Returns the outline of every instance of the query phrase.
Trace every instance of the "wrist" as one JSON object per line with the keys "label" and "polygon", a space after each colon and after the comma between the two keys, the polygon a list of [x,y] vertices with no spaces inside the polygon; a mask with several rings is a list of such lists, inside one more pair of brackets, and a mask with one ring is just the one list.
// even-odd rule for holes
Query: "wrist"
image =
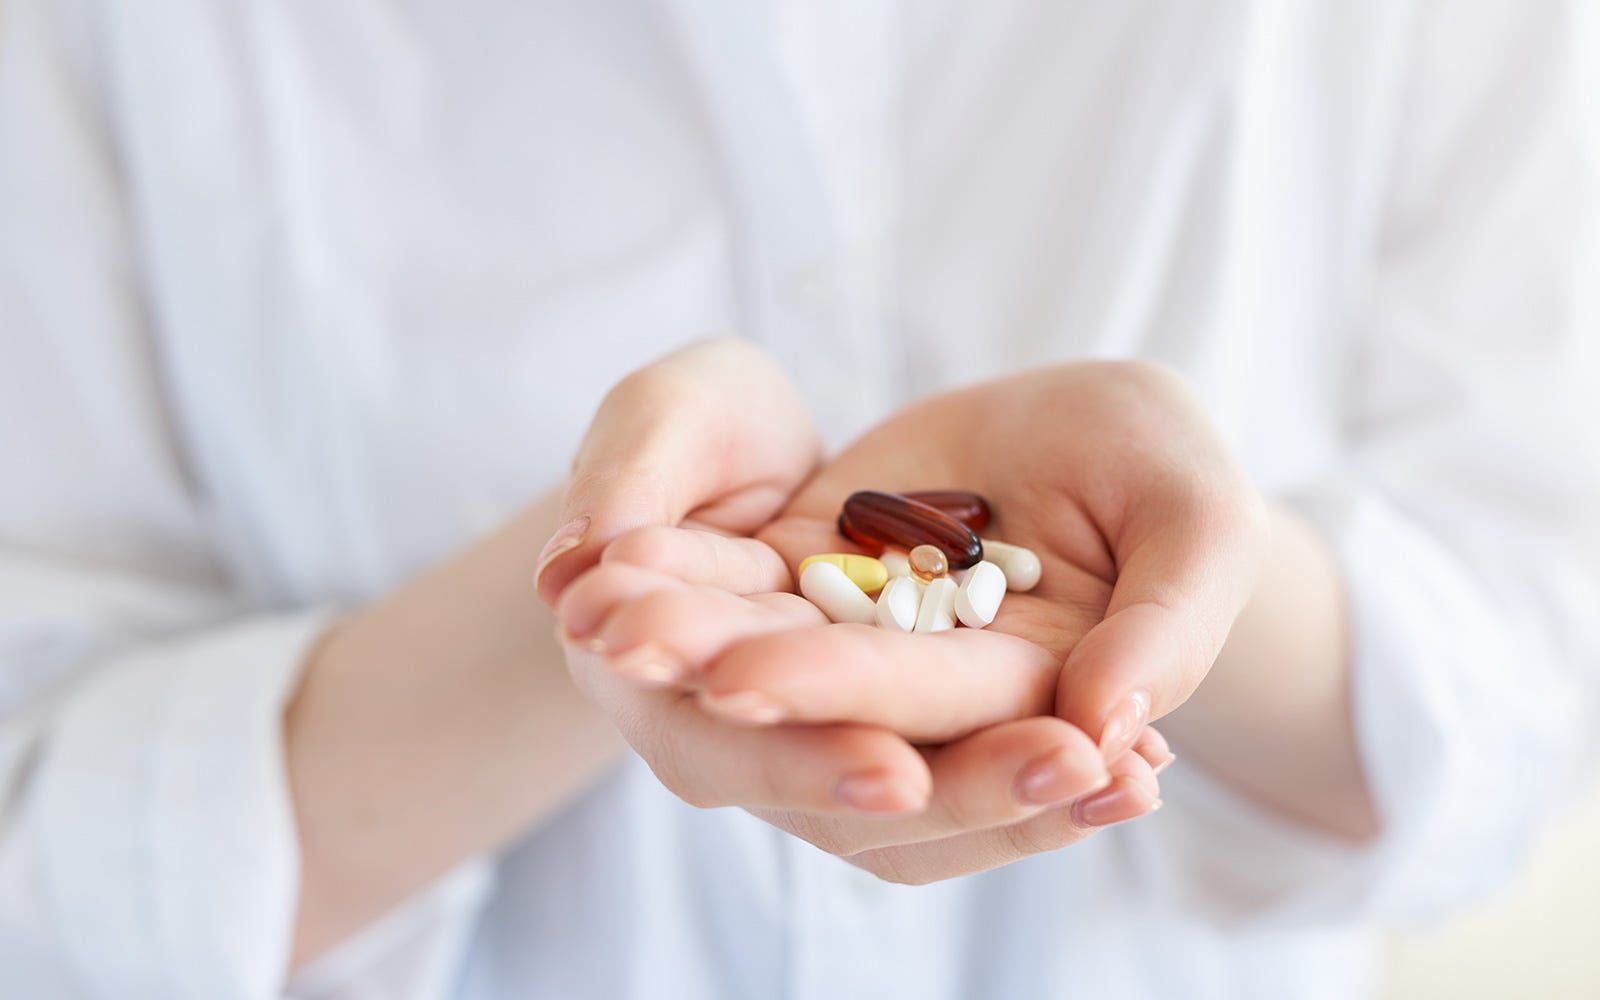
{"label": "wrist", "polygon": [[493,849],[561,805],[615,759],[621,744],[601,717],[573,688],[553,636],[554,622],[532,592],[532,566],[549,530],[536,507],[449,562],[331,627],[314,650],[285,717],[286,760],[301,842],[302,883],[298,960],[308,959],[468,858]]}
{"label": "wrist", "polygon": [[1236,622],[1209,676],[1187,703],[1161,724],[1183,757],[1198,761],[1237,789],[1300,822],[1352,840],[1366,839],[1377,831],[1377,821],[1361,767],[1351,706],[1349,624],[1343,577],[1336,558],[1315,526],[1287,504],[1270,503],[1271,539],[1255,591]]}

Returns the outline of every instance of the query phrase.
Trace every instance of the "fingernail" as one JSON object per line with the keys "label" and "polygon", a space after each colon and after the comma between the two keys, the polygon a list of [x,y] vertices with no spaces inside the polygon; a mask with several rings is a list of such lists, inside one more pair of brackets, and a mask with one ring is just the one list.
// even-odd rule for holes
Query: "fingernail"
{"label": "fingernail", "polygon": [[1124,784],[1078,801],[1073,808],[1074,819],[1083,826],[1106,827],[1148,815],[1161,807],[1161,800],[1152,798],[1142,789]]}
{"label": "fingernail", "polygon": [[646,643],[608,658],[608,662],[613,670],[636,681],[653,685],[662,685],[674,683],[683,673],[682,664],[654,643]]}
{"label": "fingernail", "polygon": [[1158,775],[1168,768],[1178,757],[1174,754],[1169,752],[1164,760],[1157,764],[1153,768],[1153,774]]}
{"label": "fingernail", "polygon": [[534,583],[536,588],[550,565],[561,555],[579,546],[583,541],[591,522],[590,516],[581,516],[569,522],[558,530],[547,542],[540,554],[534,576]]}
{"label": "fingernail", "polygon": [[558,624],[555,628],[555,638],[558,644],[576,648],[593,654],[603,654],[607,652],[608,646],[603,638],[596,636],[585,636],[572,633],[563,625]]}
{"label": "fingernail", "polygon": [[891,776],[877,771],[843,777],[835,787],[835,795],[843,804],[856,811],[869,814],[901,813],[917,807],[919,797],[909,785]]}
{"label": "fingernail", "polygon": [[1148,726],[1141,733],[1140,737],[1135,744],[1137,752],[1151,760],[1159,759],[1172,754],[1172,750],[1166,739],[1159,730]]}
{"label": "fingernail", "polygon": [[1132,693],[1115,709],[1104,724],[1099,743],[1103,758],[1109,763],[1118,759],[1134,745],[1140,732],[1149,719],[1151,704],[1150,694],[1142,690]]}
{"label": "fingernail", "polygon": [[1103,770],[1093,784],[1086,787],[1083,770],[1067,767],[1061,751],[1057,750],[1034,759],[1021,769],[1014,785],[1014,795],[1019,802],[1030,805],[1055,805],[1098,790],[1110,784],[1111,778]]}
{"label": "fingernail", "polygon": [[785,707],[767,695],[754,691],[743,691],[720,694],[704,691],[699,695],[702,706],[720,717],[751,725],[768,725],[781,721],[787,714]]}

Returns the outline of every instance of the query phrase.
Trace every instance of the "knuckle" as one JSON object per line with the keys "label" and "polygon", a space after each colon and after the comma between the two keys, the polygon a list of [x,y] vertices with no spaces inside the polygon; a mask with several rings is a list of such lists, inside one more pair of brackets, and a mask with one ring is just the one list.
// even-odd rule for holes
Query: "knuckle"
{"label": "knuckle", "polygon": [[1266,548],[1273,531],[1271,510],[1264,496],[1245,479],[1240,492],[1243,498],[1238,511],[1237,533],[1242,543],[1249,547],[1253,555],[1259,556]]}
{"label": "knuckle", "polygon": [[860,854],[848,859],[850,863],[889,884],[908,886],[922,886],[937,881],[929,872],[907,865],[903,852],[891,850],[877,850]]}
{"label": "knuckle", "polygon": [[632,372],[619,380],[607,394],[604,404],[624,406],[635,412],[669,412],[687,397],[694,396],[694,382],[684,367],[665,362],[658,362]]}
{"label": "knuckle", "polygon": [[701,780],[678,754],[666,750],[658,742],[652,752],[645,758],[655,776],[668,791],[690,806],[701,809],[717,808],[727,804],[705,781]]}
{"label": "knuckle", "polygon": [[726,803],[713,796],[699,793],[691,789],[685,789],[674,793],[686,804],[696,809],[707,810],[723,807]]}
{"label": "knuckle", "polygon": [[1041,852],[1044,848],[1034,830],[1034,821],[1005,826],[1001,828],[1006,846],[1011,853],[1019,857],[1027,857]]}
{"label": "knuckle", "polygon": [[652,765],[658,779],[670,792],[685,803],[697,809],[707,809],[716,808],[724,804],[701,785],[695,782],[685,780],[681,773],[669,768]]}
{"label": "knuckle", "polygon": [[733,335],[720,335],[700,339],[690,344],[669,358],[668,363],[681,362],[703,363],[707,362],[728,361],[748,363],[765,357],[764,353],[748,340]]}
{"label": "knuckle", "polygon": [[681,658],[683,654],[678,645],[684,634],[678,623],[686,619],[679,605],[679,595],[669,592],[658,591],[637,597],[617,607],[606,621],[607,636],[620,645],[649,644]]}
{"label": "knuckle", "polygon": [[628,572],[626,567],[602,564],[587,569],[573,581],[569,589],[574,598],[580,595],[586,597],[606,597],[625,583]]}
{"label": "knuckle", "polygon": [[1056,816],[1046,814],[1030,820],[1003,827],[1008,847],[1019,857],[1027,857],[1051,851],[1067,842],[1058,835],[1060,825]]}
{"label": "knuckle", "polygon": [[592,702],[596,702],[596,693],[591,678],[591,671],[592,667],[584,663],[580,663],[578,658],[569,651],[563,658],[568,675],[577,690],[588,700]]}
{"label": "knuckle", "polygon": [[673,529],[659,525],[650,525],[629,530],[609,543],[602,556],[602,563],[622,563],[642,568],[659,569],[670,565],[675,539]]}
{"label": "knuckle", "polygon": [[835,857],[852,858],[860,845],[845,832],[841,824],[827,817],[804,813],[793,815],[790,820],[791,832],[820,850]]}
{"label": "knuckle", "polygon": [[1072,818],[1071,806],[1051,810],[1024,822],[1010,825],[1002,828],[1009,847],[1018,857],[1026,857],[1053,851],[1083,839],[1090,831],[1078,825]]}
{"label": "knuckle", "polygon": [[941,832],[952,833],[974,829],[987,825],[981,808],[957,792],[942,791],[936,781],[934,788],[937,799],[937,808],[929,811],[928,819],[936,824]]}
{"label": "knuckle", "polygon": [[595,460],[581,453],[574,463],[566,494],[569,504],[576,498],[588,498],[590,503],[595,498],[604,498],[614,493],[622,483],[624,470],[611,463]]}
{"label": "knuckle", "polygon": [[1160,362],[1143,359],[1125,359],[1096,362],[1096,371],[1103,384],[1111,390],[1135,400],[1175,393],[1187,393],[1188,381],[1175,369]]}
{"label": "knuckle", "polygon": [[564,618],[576,608],[583,608],[591,613],[596,609],[608,608],[627,592],[631,570],[629,567],[600,565],[586,570],[568,585],[557,606],[558,614]]}
{"label": "knuckle", "polygon": [[717,395],[707,391],[710,373],[705,365],[676,363],[669,359],[628,374],[607,393],[600,410],[604,414],[627,421],[627,426],[643,437],[635,444],[638,454],[650,454],[652,444],[669,439],[674,430],[694,425],[715,408]]}

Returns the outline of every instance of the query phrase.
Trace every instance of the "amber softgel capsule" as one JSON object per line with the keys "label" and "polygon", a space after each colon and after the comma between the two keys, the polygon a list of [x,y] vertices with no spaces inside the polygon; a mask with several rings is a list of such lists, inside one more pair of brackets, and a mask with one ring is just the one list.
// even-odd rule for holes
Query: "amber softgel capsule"
{"label": "amber softgel capsule", "polygon": [[910,551],[920,545],[932,545],[942,550],[948,561],[948,569],[965,569],[977,563],[983,556],[982,542],[970,528],[934,507],[887,492],[866,490],[854,493],[846,500],[838,521],[839,531],[846,537],[862,545],[882,547],[892,546]]}
{"label": "amber softgel capsule", "polygon": [[918,490],[899,492],[900,496],[935,508],[963,524],[974,532],[982,531],[991,521],[991,509],[985,498],[976,492],[961,490]]}
{"label": "amber softgel capsule", "polygon": [[949,564],[944,552],[935,545],[919,545],[911,550],[907,558],[909,576],[924,584],[949,574]]}

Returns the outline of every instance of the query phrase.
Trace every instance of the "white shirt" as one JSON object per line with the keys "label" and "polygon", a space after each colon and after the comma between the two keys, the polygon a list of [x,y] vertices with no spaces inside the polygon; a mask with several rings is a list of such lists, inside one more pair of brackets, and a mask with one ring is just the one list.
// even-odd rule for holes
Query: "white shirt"
{"label": "white shirt", "polygon": [[[1370,920],[1431,912],[1492,887],[1571,780],[1596,720],[1600,384],[1594,323],[1595,86],[1579,53],[1590,7],[1558,2],[955,3],[884,0],[281,3],[9,1],[0,34],[0,982],[16,997],[488,999],[494,997],[1354,997],[1371,982]],[[278,717],[306,647],[333,609],[383,593],[554,486],[597,399],[618,376],[691,337],[725,330],[753,336],[783,359],[837,443],[921,392],[1051,360],[1101,355],[1161,358],[1188,373],[1263,489],[1313,514],[1340,555],[1354,608],[1356,723],[1387,831],[1370,849],[1347,849],[1257,811],[1191,765],[1169,772],[1162,814],[1000,871],[916,889],[888,886],[737,811],[685,807],[633,760],[501,856],[470,863],[286,986],[296,860]]]}

